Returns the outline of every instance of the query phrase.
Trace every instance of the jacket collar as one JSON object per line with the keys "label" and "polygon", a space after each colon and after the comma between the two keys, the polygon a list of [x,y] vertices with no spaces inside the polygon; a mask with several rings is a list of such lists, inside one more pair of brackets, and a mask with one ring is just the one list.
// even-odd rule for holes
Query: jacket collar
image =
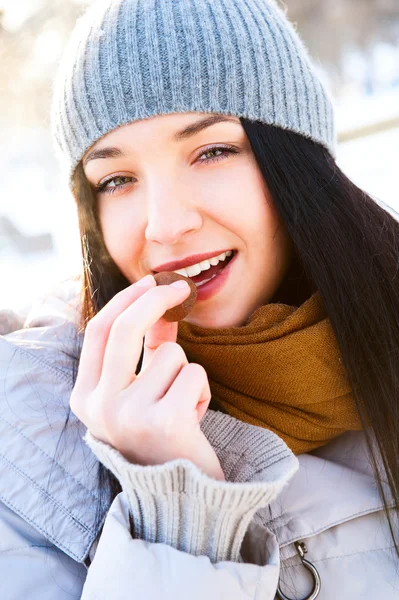
{"label": "jacket collar", "polygon": [[[73,384],[73,370],[80,352],[82,339],[76,336],[78,312],[77,281],[67,281],[45,298],[37,301],[23,321],[24,328],[13,330],[5,321],[0,310],[0,324],[7,335],[0,337],[0,353],[4,376],[0,393],[0,498],[13,510],[39,530],[52,542],[75,560],[84,561],[102,525],[109,507],[104,506],[96,527],[96,512],[99,495],[97,479],[98,460],[82,440],[86,429],[71,412],[65,427]],[[299,539],[308,537],[346,520],[382,508],[372,472],[362,431],[346,433],[314,453],[298,456],[299,462],[280,438],[266,429],[239,422],[240,448],[246,447],[244,454],[236,454],[232,445],[237,435],[237,419],[208,410],[201,425],[231,481],[260,481],[266,470],[285,469],[291,479],[283,491],[267,510],[257,515],[276,536],[282,548]],[[7,323],[13,322],[21,325],[21,321],[9,319],[9,310]],[[345,503],[341,500],[345,490]]]}
{"label": "jacket collar", "polygon": [[[298,456],[300,467],[289,483],[279,496],[271,505],[267,517],[267,526],[276,536],[285,559],[297,553],[294,547],[288,548],[292,542],[308,538],[337,525],[363,515],[382,510],[383,505],[373,472],[364,432],[356,431],[343,434],[325,446],[311,453]],[[384,483],[385,497],[390,498],[388,486]],[[264,525],[266,520],[261,519]]]}

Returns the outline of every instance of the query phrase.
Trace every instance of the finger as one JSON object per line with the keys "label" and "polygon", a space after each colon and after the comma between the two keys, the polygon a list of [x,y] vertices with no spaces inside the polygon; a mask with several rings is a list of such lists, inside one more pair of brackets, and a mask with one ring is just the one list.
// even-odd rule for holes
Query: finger
{"label": "finger", "polygon": [[176,413],[181,413],[182,409],[196,411],[198,423],[200,422],[208,407],[211,397],[211,392],[206,371],[202,366],[196,363],[190,363],[184,366],[165,395],[160,401],[166,409]]}
{"label": "finger", "polygon": [[180,282],[174,282],[174,284],[158,286],[150,289],[116,318],[111,328],[105,351],[102,371],[100,382],[106,389],[116,392],[126,388],[135,379],[137,364],[142,352],[143,340],[146,333],[164,314],[169,309],[181,303],[191,293],[188,283],[182,288],[171,287]]}
{"label": "finger", "polygon": [[131,389],[136,394],[145,398],[147,403],[153,403],[159,401],[167,392],[179,374],[182,368],[188,364],[188,361],[184,351],[179,344],[171,342],[166,342],[155,350],[151,361],[148,365],[145,371],[141,371],[126,392]]}
{"label": "finger", "polygon": [[158,348],[167,342],[176,342],[178,330],[178,322],[167,322],[165,319],[161,318],[146,332],[144,342],[144,351],[141,372],[145,370],[151,362]]}
{"label": "finger", "polygon": [[117,317],[149,289],[157,286],[154,277],[146,277],[118,293],[91,319],[86,327],[83,344],[80,356],[78,373],[75,385],[82,393],[91,392],[97,385],[100,378],[103,366],[103,359],[106,345],[112,325]]}

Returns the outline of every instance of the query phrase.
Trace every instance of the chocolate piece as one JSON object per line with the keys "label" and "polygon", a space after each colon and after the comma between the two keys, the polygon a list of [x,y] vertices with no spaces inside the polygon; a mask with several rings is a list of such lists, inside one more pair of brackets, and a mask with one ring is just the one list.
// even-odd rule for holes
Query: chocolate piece
{"label": "chocolate piece", "polygon": [[179,321],[185,318],[191,311],[197,298],[197,288],[195,284],[191,279],[177,273],[168,271],[155,274],[154,277],[158,285],[168,285],[178,280],[185,280],[190,286],[191,292],[187,299],[180,304],[168,310],[163,316],[166,321],[171,322]]}

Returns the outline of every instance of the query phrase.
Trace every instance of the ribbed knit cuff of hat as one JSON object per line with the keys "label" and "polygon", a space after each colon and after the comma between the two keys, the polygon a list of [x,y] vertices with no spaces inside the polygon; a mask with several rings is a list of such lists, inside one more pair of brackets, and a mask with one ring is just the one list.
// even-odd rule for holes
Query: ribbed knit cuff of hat
{"label": "ribbed knit cuff of hat", "polygon": [[[195,555],[207,555],[213,563],[225,560],[241,562],[240,549],[246,531],[256,511],[273,501],[298,468],[298,462],[282,440],[269,431],[243,423],[226,415],[216,412],[218,421],[222,420],[229,428],[224,430],[224,440],[232,442],[231,453],[222,448],[219,458],[222,466],[240,478],[243,472],[252,473],[254,481],[241,482],[217,481],[207,476],[189,460],[179,459],[155,466],[141,466],[130,463],[114,448],[98,440],[88,430],[84,439],[96,456],[119,480],[128,502],[134,525],[134,537],[150,542],[165,543],[177,549]],[[245,456],[256,456],[256,470],[241,468],[246,461]],[[249,444],[240,455],[237,441],[240,446],[244,442]],[[220,458],[223,454],[229,457],[225,464]],[[215,419],[207,419],[213,426]]]}

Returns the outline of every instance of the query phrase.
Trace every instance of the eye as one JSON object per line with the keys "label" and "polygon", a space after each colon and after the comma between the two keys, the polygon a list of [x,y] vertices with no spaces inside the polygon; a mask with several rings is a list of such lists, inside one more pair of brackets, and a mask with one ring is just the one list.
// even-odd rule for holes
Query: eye
{"label": "eye", "polygon": [[[237,154],[238,150],[231,146],[212,146],[205,150],[199,157],[199,162],[216,162],[220,160],[224,160],[230,154]],[[201,157],[211,154],[215,154],[218,152],[222,153],[212,158],[201,159]]]}
{"label": "eye", "polygon": [[95,187],[96,193],[100,193],[113,194],[117,190],[122,189],[128,184],[124,183],[120,183],[121,181],[126,180],[131,180],[134,178],[127,176],[114,176],[114,177],[107,179],[100,184]]}

